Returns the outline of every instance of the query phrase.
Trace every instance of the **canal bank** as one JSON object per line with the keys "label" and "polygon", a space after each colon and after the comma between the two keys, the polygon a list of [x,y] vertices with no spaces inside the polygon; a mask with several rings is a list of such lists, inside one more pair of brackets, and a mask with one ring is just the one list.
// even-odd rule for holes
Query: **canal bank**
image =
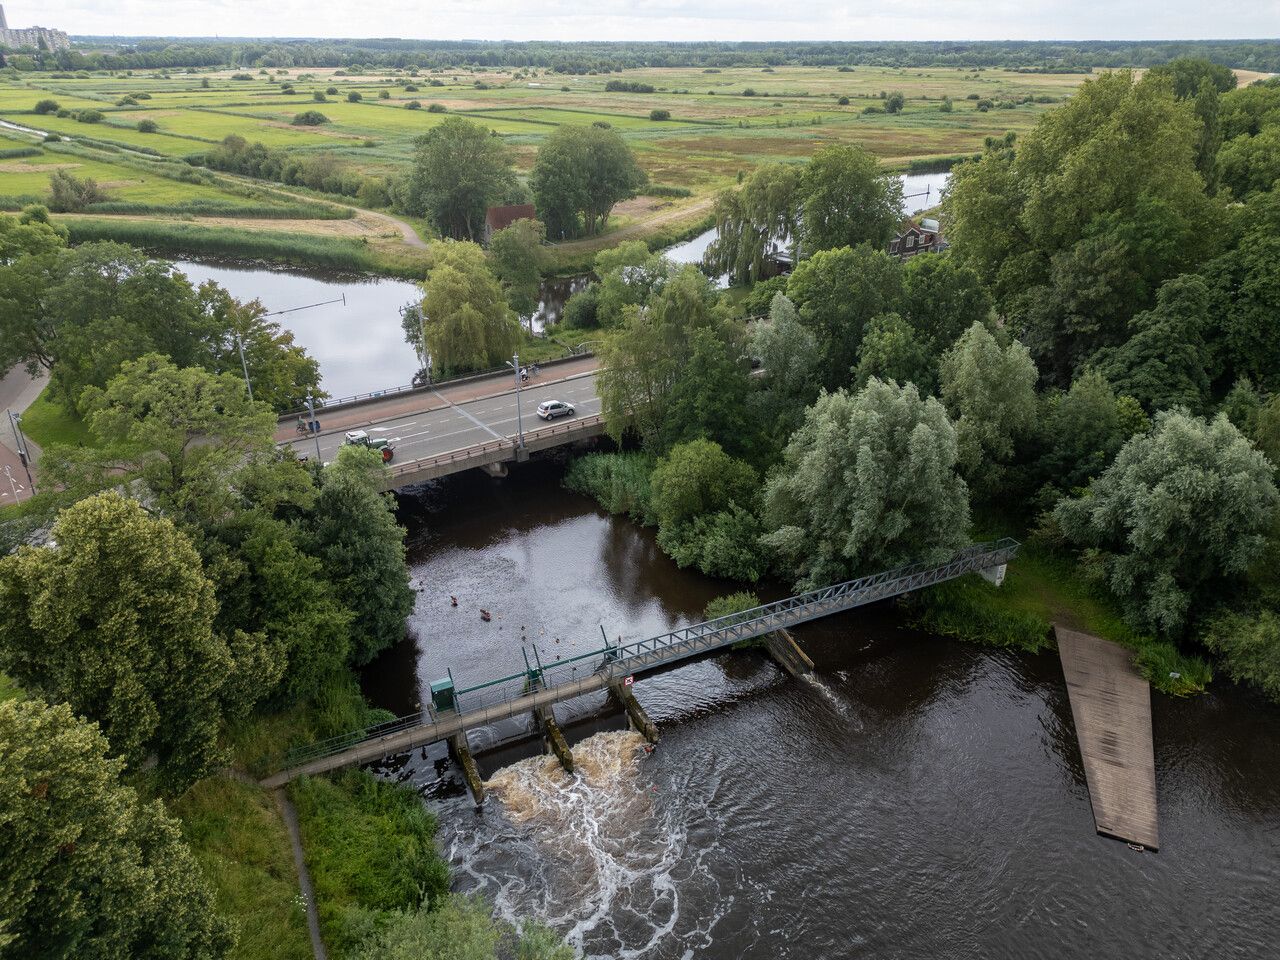
{"label": "canal bank", "polygon": [[[1159,855],[1139,854],[1096,835],[1061,668],[1056,653],[1025,654],[948,641],[906,627],[899,609],[883,606],[801,627],[794,634],[817,666],[812,680],[793,680],[759,651],[735,652],[636,682],[635,694],[663,737],[650,755],[616,711],[588,718],[606,698],[557,713],[576,759],[573,777],[534,748],[478,757],[491,796],[477,813],[443,751],[429,750],[382,765],[381,774],[416,784],[441,821],[441,837],[460,890],[485,892],[506,916],[540,916],[592,957],[887,956],[1262,956],[1280,913],[1268,891],[1280,875],[1274,826],[1280,807],[1280,741],[1275,708],[1226,684],[1189,701],[1152,694],[1162,844]],[[556,653],[608,635],[647,635],[699,618],[707,600],[733,587],[676,569],[645,531],[561,489],[557,464],[525,464],[504,481],[470,478],[438,483],[400,502],[420,598],[411,622],[419,644],[394,650],[367,673],[366,690],[378,705],[403,713],[446,664],[471,676],[507,673],[526,642]],[[475,612],[481,603],[494,614],[486,625]]]}

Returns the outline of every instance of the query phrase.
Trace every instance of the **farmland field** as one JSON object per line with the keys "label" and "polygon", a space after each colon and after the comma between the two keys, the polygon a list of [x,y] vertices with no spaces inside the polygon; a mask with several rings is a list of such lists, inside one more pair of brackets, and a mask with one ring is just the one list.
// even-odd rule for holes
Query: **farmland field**
{"label": "farmland field", "polygon": [[[445,69],[419,75],[398,72],[351,76],[340,70],[314,68],[249,72],[213,70],[111,76],[105,73],[52,77],[32,73],[0,81],[0,119],[127,151],[143,151],[178,172],[231,134],[306,158],[329,154],[335,163],[367,177],[390,178],[407,168],[415,139],[455,112],[487,127],[510,145],[518,171],[527,175],[542,140],[559,125],[605,123],[621,131],[654,184],[687,189],[689,196],[646,198],[622,206],[610,223],[611,234],[577,246],[586,251],[610,242],[610,235],[663,237],[706,221],[714,194],[763,161],[799,162],[830,142],[857,143],[897,170],[914,161],[976,153],[987,137],[1028,129],[1085,78],[1079,74],[1040,74],[965,68],[908,69],[861,67],[822,67],[637,69],[611,75],[563,76],[546,71]],[[201,201],[245,202],[233,177],[195,185],[113,165],[108,154],[96,153],[89,159],[58,154],[12,161],[0,168],[0,204],[40,195],[56,165],[114,186],[113,198],[159,205]],[[369,223],[385,247],[386,220],[308,221],[304,232],[328,229],[341,238]],[[312,126],[292,124],[298,113],[318,110],[328,122]],[[63,116],[31,113],[38,99],[56,100]],[[906,98],[901,113],[884,112],[885,96],[897,90]],[[652,92],[608,91],[607,82],[620,79],[624,84],[651,86]],[[262,187],[279,191],[274,202],[298,203],[298,188]],[[98,123],[81,123],[75,115],[86,108],[103,113]],[[352,204],[353,199],[304,191],[309,198]],[[8,130],[2,146],[17,146],[21,136]],[[143,120],[155,122],[156,132],[139,132]],[[669,120],[650,119],[653,110],[669,111]],[[279,231],[280,223],[254,227]]]}

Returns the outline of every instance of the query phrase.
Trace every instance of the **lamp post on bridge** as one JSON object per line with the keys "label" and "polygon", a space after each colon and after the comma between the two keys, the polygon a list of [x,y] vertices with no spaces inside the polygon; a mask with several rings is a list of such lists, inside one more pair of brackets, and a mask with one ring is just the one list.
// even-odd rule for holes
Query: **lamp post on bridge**
{"label": "lamp post on bridge", "polygon": [[318,424],[316,420],[314,406],[314,398],[309,393],[305,399],[308,409],[310,417],[308,425],[308,429],[311,433],[315,442],[317,463],[321,466],[323,465],[321,450],[319,440],[319,433]]}
{"label": "lamp post on bridge", "polygon": [[522,450],[525,446],[522,425],[521,396],[521,371],[518,353],[515,353],[511,361],[506,361],[507,365],[512,367],[514,373],[517,413],[518,437],[518,445]]}

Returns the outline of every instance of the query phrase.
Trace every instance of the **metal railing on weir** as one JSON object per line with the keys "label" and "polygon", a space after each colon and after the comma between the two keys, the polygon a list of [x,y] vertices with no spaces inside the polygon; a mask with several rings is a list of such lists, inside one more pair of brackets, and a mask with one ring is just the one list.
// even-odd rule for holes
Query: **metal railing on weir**
{"label": "metal railing on weir", "polygon": [[439,714],[433,708],[292,750],[287,759],[288,768],[340,753],[360,744],[413,728],[436,724],[442,717],[492,714],[495,707],[513,704],[540,690],[551,692],[564,688],[564,697],[551,696],[552,701],[578,695],[583,680],[604,673],[612,680],[656,668],[838,612],[901,595],[964,575],[1005,565],[1016,556],[1020,543],[1010,538],[968,546],[943,563],[920,562],[811,591],[637,641],[605,645],[583,654],[543,664],[537,646],[526,648],[526,670],[454,690],[453,709]]}

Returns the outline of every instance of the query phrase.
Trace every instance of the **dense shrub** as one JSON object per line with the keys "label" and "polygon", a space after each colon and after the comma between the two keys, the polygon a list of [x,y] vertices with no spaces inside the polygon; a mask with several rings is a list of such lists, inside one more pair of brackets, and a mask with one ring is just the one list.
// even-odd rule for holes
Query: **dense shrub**
{"label": "dense shrub", "polygon": [[671,114],[669,110],[663,109],[652,109],[649,115],[649,119],[652,121],[666,121],[671,119]]}
{"label": "dense shrub", "polygon": [[75,116],[76,120],[82,123],[93,124],[101,122],[104,117],[103,113],[97,110],[91,109],[87,109],[78,112]]}
{"label": "dense shrub", "polygon": [[158,129],[157,123],[153,120],[145,118],[137,122],[137,131],[143,133],[155,133]]}
{"label": "dense shrub", "polygon": [[605,89],[608,92],[651,93],[655,92],[655,88],[649,84],[631,81],[626,81],[613,79],[606,82]]}
{"label": "dense shrub", "polygon": [[50,177],[50,195],[48,208],[56,212],[76,212],[84,210],[88,205],[104,201],[109,199],[107,193],[99,187],[95,181],[89,178],[79,179],[64,170],[58,169]]}
{"label": "dense shrub", "polygon": [[52,99],[41,99],[33,106],[33,112],[37,114],[44,115],[56,113],[60,108],[58,102]]}
{"label": "dense shrub", "polygon": [[313,110],[308,110],[295,115],[291,122],[293,125],[306,126],[315,126],[325,124],[330,122],[329,118],[321,112]]}
{"label": "dense shrub", "polygon": [[405,109],[416,110],[422,109],[422,102],[415,100],[405,103]]}
{"label": "dense shrub", "polygon": [[655,460],[643,453],[592,453],[573,461],[562,482],[567,489],[590,496],[598,501],[605,510],[611,513],[625,513],[637,522],[649,525],[657,523],[650,504],[650,480]]}

